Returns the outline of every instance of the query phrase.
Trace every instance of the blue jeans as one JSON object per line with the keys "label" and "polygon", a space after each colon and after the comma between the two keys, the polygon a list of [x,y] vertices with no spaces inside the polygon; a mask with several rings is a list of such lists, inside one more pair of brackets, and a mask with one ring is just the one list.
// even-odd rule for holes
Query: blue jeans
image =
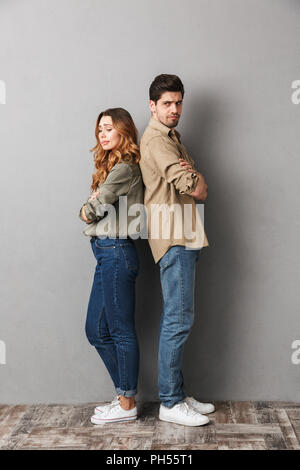
{"label": "blue jeans", "polygon": [[159,336],[158,369],[158,377],[159,397],[163,405],[170,408],[176,404],[183,401],[186,396],[184,390],[184,382],[181,368],[184,346],[189,334],[194,321],[194,294],[196,263],[199,257],[201,249],[194,250],[186,249],[185,246],[176,245],[169,248],[165,254],[159,261],[160,273],[163,301],[163,312],[160,325]]}
{"label": "blue jeans", "polygon": [[85,329],[88,340],[96,349],[103,361],[113,382],[117,394],[128,397],[133,396],[137,393],[137,387],[139,367],[139,347],[135,327],[135,283],[139,270],[139,260],[137,251],[134,241],[130,238],[124,239],[91,237],[90,241],[93,252],[97,262],[88,306]]}

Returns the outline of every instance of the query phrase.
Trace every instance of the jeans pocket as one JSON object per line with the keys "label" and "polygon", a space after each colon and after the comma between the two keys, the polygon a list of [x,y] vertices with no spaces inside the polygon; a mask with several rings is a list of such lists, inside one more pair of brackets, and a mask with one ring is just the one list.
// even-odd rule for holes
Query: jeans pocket
{"label": "jeans pocket", "polygon": [[130,243],[122,243],[124,244],[120,244],[120,247],[124,257],[126,268],[131,271],[137,274],[139,271],[139,259],[138,255],[137,250],[134,244]]}
{"label": "jeans pocket", "polygon": [[115,248],[115,245],[113,241],[111,243],[107,244],[105,244],[101,243],[101,239],[96,238],[95,241],[95,245],[98,249],[102,249],[102,248],[106,249]]}
{"label": "jeans pocket", "polygon": [[169,249],[161,258],[158,262],[158,263],[161,269],[162,268],[166,268],[168,264],[169,260]]}

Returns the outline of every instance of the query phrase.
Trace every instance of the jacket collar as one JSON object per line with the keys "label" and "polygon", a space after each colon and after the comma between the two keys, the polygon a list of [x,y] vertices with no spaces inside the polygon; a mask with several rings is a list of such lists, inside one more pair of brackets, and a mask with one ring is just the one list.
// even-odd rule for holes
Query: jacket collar
{"label": "jacket collar", "polygon": [[176,137],[180,138],[180,133],[174,129],[171,129],[159,121],[157,121],[152,115],[149,122],[149,125],[150,127],[159,131],[163,134],[169,136],[171,131],[172,134],[173,132],[178,136]]}

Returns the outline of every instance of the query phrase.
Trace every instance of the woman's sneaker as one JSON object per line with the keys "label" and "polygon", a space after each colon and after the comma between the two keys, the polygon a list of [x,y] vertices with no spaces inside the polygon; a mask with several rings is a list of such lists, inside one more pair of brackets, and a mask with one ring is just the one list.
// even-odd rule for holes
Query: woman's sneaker
{"label": "woman's sneaker", "polygon": [[117,394],[112,401],[108,404],[104,405],[98,405],[94,410],[94,414],[102,413],[107,407],[111,407],[110,406],[115,404],[116,402],[117,404],[119,399]]}
{"label": "woman's sneaker", "polygon": [[165,421],[188,426],[198,426],[207,424],[209,422],[209,418],[206,416],[201,414],[194,409],[185,401],[179,403],[175,405],[171,408],[166,407],[162,404],[160,405],[159,414],[159,419]]}
{"label": "woman's sneaker", "polygon": [[100,424],[110,422],[131,421],[137,419],[137,410],[136,406],[130,410],[126,410],[121,407],[119,400],[116,403],[109,405],[100,413],[95,414],[91,418],[91,422],[94,424]]}

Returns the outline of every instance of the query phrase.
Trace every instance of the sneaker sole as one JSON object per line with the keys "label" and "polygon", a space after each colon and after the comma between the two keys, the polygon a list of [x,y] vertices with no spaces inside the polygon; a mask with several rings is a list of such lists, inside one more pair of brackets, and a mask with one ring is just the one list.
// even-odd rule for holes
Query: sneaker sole
{"label": "sneaker sole", "polygon": [[177,424],[188,426],[194,426],[192,427],[204,425],[210,422],[208,418],[207,421],[203,423],[195,424],[189,424],[184,422],[180,422],[180,420],[175,420],[171,418],[164,418],[160,416],[159,415],[159,419],[163,421],[170,422]]}
{"label": "sneaker sole", "polygon": [[107,422],[112,422],[129,421],[135,420],[137,419],[137,415],[135,415],[131,417],[116,418],[112,419],[100,419],[96,421],[96,420],[94,421],[91,417],[91,422],[96,425],[99,424],[101,424]]}

